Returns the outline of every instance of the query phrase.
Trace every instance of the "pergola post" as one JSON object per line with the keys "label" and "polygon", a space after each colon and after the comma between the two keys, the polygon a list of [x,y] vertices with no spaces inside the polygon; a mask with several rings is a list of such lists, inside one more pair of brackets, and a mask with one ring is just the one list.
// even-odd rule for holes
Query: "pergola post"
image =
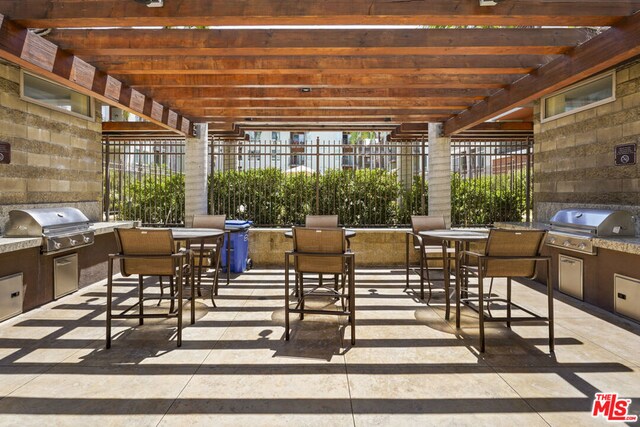
{"label": "pergola post", "polygon": [[185,143],[186,147],[185,156],[185,222],[188,223],[194,214],[207,214],[207,164],[208,124],[205,123],[195,124],[196,130],[196,136],[192,138],[187,137]]}
{"label": "pergola post", "polygon": [[429,123],[428,132],[429,137],[428,170],[427,176],[428,188],[428,215],[443,215],[447,224],[451,225],[451,157],[450,138],[442,136],[442,123]]}

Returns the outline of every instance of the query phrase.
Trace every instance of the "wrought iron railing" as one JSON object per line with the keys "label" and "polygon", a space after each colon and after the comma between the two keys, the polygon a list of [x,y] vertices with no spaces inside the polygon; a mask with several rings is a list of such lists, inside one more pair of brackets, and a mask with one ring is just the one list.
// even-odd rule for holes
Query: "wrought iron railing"
{"label": "wrought iron railing", "polygon": [[[382,141],[376,140],[351,144],[340,141],[277,141],[227,141],[211,139],[209,147],[209,212],[233,218],[251,219],[256,226],[286,226],[303,223],[306,214],[338,214],[341,224],[348,226],[388,227],[409,225],[411,214],[428,214],[428,185],[427,181],[428,147],[426,140],[410,141]],[[147,225],[178,225],[184,223],[184,138],[160,138],[104,137],[104,218],[138,220]],[[532,139],[493,139],[484,141],[456,139],[451,142],[452,186],[452,224],[466,226],[491,224],[496,221],[527,221],[531,219],[532,193]]]}

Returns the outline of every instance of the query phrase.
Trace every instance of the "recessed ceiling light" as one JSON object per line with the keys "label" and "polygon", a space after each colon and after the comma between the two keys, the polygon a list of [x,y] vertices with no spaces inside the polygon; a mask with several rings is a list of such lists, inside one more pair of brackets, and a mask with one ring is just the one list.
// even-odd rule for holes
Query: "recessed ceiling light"
{"label": "recessed ceiling light", "polygon": [[302,87],[304,88],[300,88],[300,91],[304,93],[308,93],[311,92],[311,88],[307,87]]}

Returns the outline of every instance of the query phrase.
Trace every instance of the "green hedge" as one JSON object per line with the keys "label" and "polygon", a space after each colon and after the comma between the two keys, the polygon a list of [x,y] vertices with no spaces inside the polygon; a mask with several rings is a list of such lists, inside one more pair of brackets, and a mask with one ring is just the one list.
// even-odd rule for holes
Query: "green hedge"
{"label": "green hedge", "polygon": [[[338,214],[341,223],[347,226],[389,226],[410,224],[410,215],[421,214],[422,184],[420,176],[415,176],[410,189],[404,189],[395,173],[382,170],[330,170],[318,177],[314,174],[286,174],[277,168],[240,171],[215,172],[209,179],[214,191],[211,209],[214,213],[224,213],[230,218],[251,219],[256,225],[269,226],[303,224],[306,215],[316,213],[316,184],[319,189],[319,214]],[[501,175],[463,180],[457,173],[452,175],[452,224],[466,226],[488,224],[498,221],[521,221],[526,211],[526,181],[523,174]],[[126,185],[112,205],[122,219],[141,220],[146,223],[184,223],[184,176],[177,174],[160,181],[152,177],[134,180]],[[428,202],[428,190],[425,182],[425,207]]]}

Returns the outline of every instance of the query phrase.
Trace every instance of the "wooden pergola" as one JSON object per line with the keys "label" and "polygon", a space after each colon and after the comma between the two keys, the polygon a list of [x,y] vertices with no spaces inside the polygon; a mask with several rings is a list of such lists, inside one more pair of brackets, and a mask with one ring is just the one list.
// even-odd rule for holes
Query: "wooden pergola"
{"label": "wooden pergola", "polygon": [[[209,129],[234,134],[257,128],[357,126],[390,129],[398,136],[426,132],[426,122],[442,122],[447,136],[462,132],[491,118],[634,57],[640,54],[640,0],[501,0],[494,6],[480,6],[479,0],[277,0],[164,0],[163,7],[151,8],[135,0],[0,0],[0,57],[170,129],[191,135],[193,123],[209,122]],[[385,27],[344,27],[349,26],[376,25]],[[33,32],[27,28],[47,29]]]}

